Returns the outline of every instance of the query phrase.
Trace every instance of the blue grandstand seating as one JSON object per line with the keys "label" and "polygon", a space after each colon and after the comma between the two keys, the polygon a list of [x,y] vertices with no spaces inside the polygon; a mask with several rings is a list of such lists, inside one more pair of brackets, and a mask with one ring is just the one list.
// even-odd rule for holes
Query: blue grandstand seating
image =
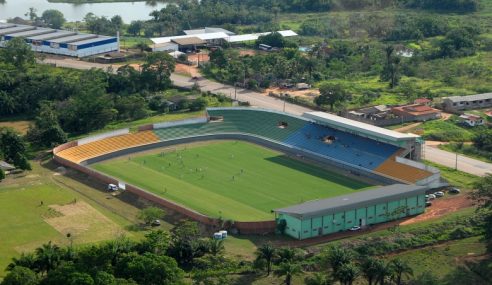
{"label": "blue grandstand seating", "polygon": [[[398,149],[397,147],[341,131],[328,127],[320,125],[311,122],[293,134],[283,141],[284,143],[307,150],[361,167],[370,169],[374,169],[394,154]],[[324,141],[324,138],[331,136],[332,140],[328,143]]]}

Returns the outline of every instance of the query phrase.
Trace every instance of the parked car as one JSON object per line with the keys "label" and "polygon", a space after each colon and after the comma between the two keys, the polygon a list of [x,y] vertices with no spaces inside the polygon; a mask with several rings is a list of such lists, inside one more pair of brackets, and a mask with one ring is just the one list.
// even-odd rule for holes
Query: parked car
{"label": "parked car", "polygon": [[459,188],[453,187],[451,188],[447,191],[451,194],[459,194],[461,192]]}
{"label": "parked car", "polygon": [[432,202],[428,201],[426,201],[425,206],[425,207],[429,207],[432,206]]}
{"label": "parked car", "polygon": [[432,194],[428,194],[428,200],[431,200],[436,199],[436,195]]}
{"label": "parked car", "polygon": [[108,184],[107,189],[108,191],[113,192],[118,191],[118,186],[114,184]]}
{"label": "parked car", "polygon": [[434,193],[435,196],[439,198],[439,197],[443,197],[444,196],[444,192],[440,191],[438,191]]}
{"label": "parked car", "polygon": [[361,227],[359,226],[352,226],[354,227],[350,228],[350,231],[357,231],[361,229]]}
{"label": "parked car", "polygon": [[151,223],[151,226],[156,227],[156,226],[160,226],[161,224],[160,220],[157,219],[155,220]]}

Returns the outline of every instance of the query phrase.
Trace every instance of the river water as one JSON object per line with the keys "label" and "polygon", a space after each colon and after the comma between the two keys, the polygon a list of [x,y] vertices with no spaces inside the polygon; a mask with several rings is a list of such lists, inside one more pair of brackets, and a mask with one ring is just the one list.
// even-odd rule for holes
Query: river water
{"label": "river water", "polygon": [[25,15],[31,7],[36,9],[38,16],[40,16],[44,10],[53,9],[60,10],[68,21],[81,21],[87,13],[91,12],[98,16],[102,16],[111,17],[115,15],[120,15],[125,23],[129,23],[133,20],[146,20],[150,18],[149,15],[153,10],[161,9],[167,5],[162,2],[149,1],[145,2],[123,2],[103,3],[81,4],[51,3],[46,0],[0,0],[0,20],[17,17],[27,18]]}

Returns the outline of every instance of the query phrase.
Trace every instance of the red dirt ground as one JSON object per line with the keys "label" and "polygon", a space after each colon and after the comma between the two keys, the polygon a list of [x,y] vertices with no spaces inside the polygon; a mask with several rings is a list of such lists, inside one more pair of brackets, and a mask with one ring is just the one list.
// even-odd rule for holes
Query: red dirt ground
{"label": "red dirt ground", "polygon": [[406,225],[418,222],[426,221],[432,219],[438,218],[461,209],[471,207],[473,204],[472,200],[465,195],[459,195],[454,197],[445,199],[436,199],[432,201],[432,206],[427,208],[425,213],[415,217],[408,220],[403,221],[400,225]]}

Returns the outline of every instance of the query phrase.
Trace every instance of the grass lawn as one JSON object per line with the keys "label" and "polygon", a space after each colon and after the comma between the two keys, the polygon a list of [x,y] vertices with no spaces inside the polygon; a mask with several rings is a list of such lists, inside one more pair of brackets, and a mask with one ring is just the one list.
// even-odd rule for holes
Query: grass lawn
{"label": "grass lawn", "polygon": [[169,151],[112,160],[93,165],[93,168],[118,178],[210,216],[244,221],[267,220],[273,219],[272,209],[291,205],[315,199],[337,196],[363,190],[369,185],[327,170],[289,158],[281,153],[245,142],[228,141],[196,146],[184,146]]}
{"label": "grass lawn", "polygon": [[[51,240],[55,243],[65,245],[69,243],[66,237],[66,233],[71,232],[74,244],[84,244],[112,239],[119,234],[124,234],[134,238],[140,238],[144,232],[131,232],[127,229],[136,223],[136,215],[138,211],[129,204],[125,210],[127,215],[135,220],[130,220],[120,213],[112,210],[122,208],[125,204],[117,199],[108,199],[106,195],[62,175],[56,175],[36,162],[32,162],[33,171],[14,176],[10,176],[0,183],[0,245],[0,278],[4,275],[3,271],[13,257],[18,256],[21,252],[31,251],[42,244]],[[92,197],[85,196],[86,190]],[[73,204],[75,198],[77,202]]]}
{"label": "grass lawn", "polygon": [[449,242],[441,245],[433,246],[415,250],[408,251],[391,257],[392,258],[398,257],[407,262],[414,271],[414,276],[417,276],[427,271],[430,271],[439,277],[443,277],[456,270],[459,265],[463,265],[463,261],[469,260],[475,256],[480,256],[484,254],[486,250],[485,245],[481,240],[482,237],[472,237],[456,241]]}
{"label": "grass lawn", "polygon": [[431,166],[435,167],[439,169],[442,177],[448,181],[451,185],[466,189],[473,189],[474,183],[478,181],[480,177],[467,173],[437,164],[433,163],[429,161],[425,161],[425,163]]}

